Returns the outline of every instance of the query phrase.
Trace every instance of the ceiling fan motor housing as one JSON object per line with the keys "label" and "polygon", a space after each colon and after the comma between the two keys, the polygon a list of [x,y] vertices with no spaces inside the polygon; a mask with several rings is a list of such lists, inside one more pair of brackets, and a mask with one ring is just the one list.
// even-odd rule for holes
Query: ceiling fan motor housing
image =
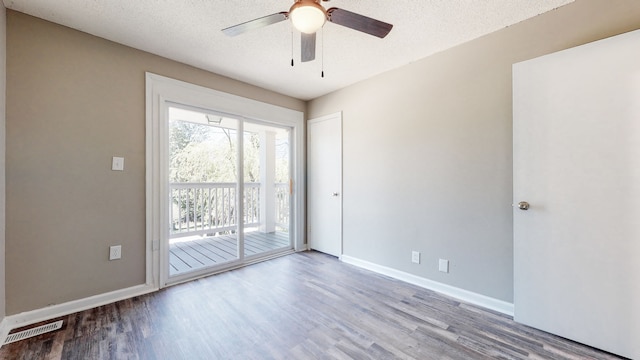
{"label": "ceiling fan motor housing", "polygon": [[295,28],[304,33],[310,34],[314,33],[323,26],[327,19],[327,14],[325,8],[320,4],[320,0],[297,0],[292,6],[289,11],[289,16]]}

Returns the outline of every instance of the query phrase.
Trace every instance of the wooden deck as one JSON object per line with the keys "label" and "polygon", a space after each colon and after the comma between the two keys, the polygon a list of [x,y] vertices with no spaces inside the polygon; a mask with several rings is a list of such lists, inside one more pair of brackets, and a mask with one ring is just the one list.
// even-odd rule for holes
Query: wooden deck
{"label": "wooden deck", "polygon": [[[237,259],[237,238],[234,233],[233,235],[223,235],[211,237],[198,237],[194,239],[185,241],[180,241],[172,240],[170,246],[170,276],[172,276],[206,267],[216,266]],[[267,233],[261,233],[257,231],[254,231],[245,233],[245,247],[244,256],[248,257],[280,249],[290,249],[291,245],[288,233],[281,232]]]}

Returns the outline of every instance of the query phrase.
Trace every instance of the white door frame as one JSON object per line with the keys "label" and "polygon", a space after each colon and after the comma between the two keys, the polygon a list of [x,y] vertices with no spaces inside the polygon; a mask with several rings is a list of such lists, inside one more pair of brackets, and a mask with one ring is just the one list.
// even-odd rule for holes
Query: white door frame
{"label": "white door frame", "polygon": [[292,185],[293,197],[291,204],[291,214],[290,231],[293,236],[294,251],[306,250],[304,243],[305,195],[304,151],[305,141],[305,126],[303,113],[298,111],[218,91],[151,73],[146,73],[146,253],[146,284],[160,289],[168,284],[168,240],[169,235],[168,212],[168,199],[160,194],[168,194],[168,165],[164,161],[168,156],[168,147],[162,139],[168,136],[166,104],[171,103],[183,104],[202,109],[210,109],[244,119],[287,126],[292,129],[292,176],[294,180]]}
{"label": "white door frame", "polygon": [[[342,153],[343,149],[342,138],[342,112],[336,112],[338,113],[331,114],[316,118],[307,121],[307,145],[312,141],[311,124],[332,120],[338,120],[340,124],[340,166],[339,164],[340,180],[339,189],[337,189],[338,193],[340,206],[339,207],[339,214],[340,220],[339,224],[340,242],[339,246],[340,250],[338,256],[341,259],[344,250],[343,245],[343,182],[342,178],[343,174],[343,158]],[[311,233],[311,224],[308,224],[307,232],[308,248],[312,248],[313,237]],[[310,169],[310,165],[308,161],[308,169]]]}

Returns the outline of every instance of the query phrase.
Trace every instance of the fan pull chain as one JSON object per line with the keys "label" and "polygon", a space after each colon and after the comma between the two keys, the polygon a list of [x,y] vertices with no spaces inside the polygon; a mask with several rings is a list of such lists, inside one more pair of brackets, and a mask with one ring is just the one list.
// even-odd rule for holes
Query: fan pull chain
{"label": "fan pull chain", "polygon": [[324,78],[324,27],[323,25],[321,32],[321,78]]}
{"label": "fan pull chain", "polygon": [[293,27],[291,30],[291,65],[293,68],[294,64],[294,40]]}

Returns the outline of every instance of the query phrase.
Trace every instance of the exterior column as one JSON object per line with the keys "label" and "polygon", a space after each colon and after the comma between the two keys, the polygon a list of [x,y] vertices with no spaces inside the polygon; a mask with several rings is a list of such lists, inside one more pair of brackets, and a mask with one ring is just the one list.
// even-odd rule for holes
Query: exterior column
{"label": "exterior column", "polygon": [[264,233],[270,233],[275,232],[276,228],[275,223],[276,212],[275,179],[275,132],[269,131],[261,131],[260,134],[260,208],[260,223],[259,230]]}

